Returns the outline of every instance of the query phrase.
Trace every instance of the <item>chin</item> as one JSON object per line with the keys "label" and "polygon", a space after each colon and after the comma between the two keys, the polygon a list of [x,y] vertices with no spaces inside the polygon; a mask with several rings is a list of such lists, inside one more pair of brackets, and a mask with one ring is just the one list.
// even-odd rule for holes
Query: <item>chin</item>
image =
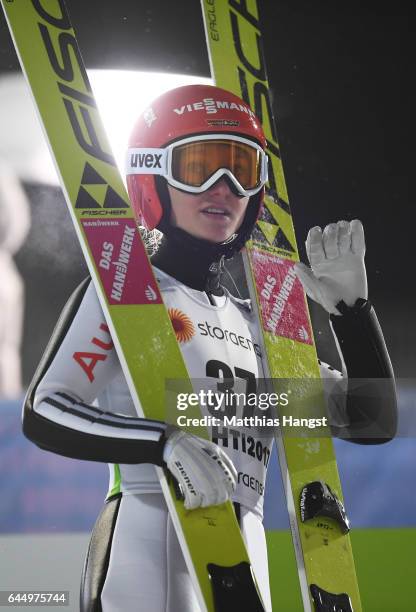
{"label": "chin", "polygon": [[226,233],[228,234],[220,235],[218,233],[214,235],[205,236],[201,236],[201,237],[209,242],[216,244],[220,244],[224,242],[229,239],[232,234]]}

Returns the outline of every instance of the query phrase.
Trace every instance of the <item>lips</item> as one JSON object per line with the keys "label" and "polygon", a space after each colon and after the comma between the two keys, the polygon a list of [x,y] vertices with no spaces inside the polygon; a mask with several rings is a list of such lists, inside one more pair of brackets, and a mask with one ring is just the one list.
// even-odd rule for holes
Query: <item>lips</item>
{"label": "lips", "polygon": [[226,209],[220,207],[214,206],[211,206],[207,207],[201,211],[202,213],[214,216],[231,217],[230,212]]}

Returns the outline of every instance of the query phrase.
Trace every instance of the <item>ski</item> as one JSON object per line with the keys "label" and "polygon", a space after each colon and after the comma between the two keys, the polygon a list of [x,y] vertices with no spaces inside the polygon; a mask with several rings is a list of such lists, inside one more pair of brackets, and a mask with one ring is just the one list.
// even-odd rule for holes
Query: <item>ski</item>
{"label": "ski", "polygon": [[[317,411],[316,391],[319,384],[318,410],[321,416],[326,415],[321,384],[313,380],[321,378],[305,297],[293,266],[299,259],[268,87],[257,4],[256,0],[201,1],[212,74],[215,84],[240,96],[254,111],[262,123],[268,143],[269,169],[269,183],[263,213],[243,254],[245,270],[253,306],[256,310],[263,337],[263,348],[267,358],[270,378],[291,381],[292,393],[290,414],[307,418],[312,398],[315,402],[314,417]],[[305,428],[298,436],[287,435],[282,427],[276,438],[279,459],[286,495],[304,610],[309,611],[338,610],[360,612],[361,605],[350,539],[348,533],[349,528],[342,502],[342,493],[329,427],[323,427],[312,437]],[[269,572],[273,580],[273,566]]]}
{"label": "ski", "polygon": [[[180,379],[181,391],[192,392],[191,382],[184,388],[183,380],[189,379],[177,341],[137,227],[126,192],[107,141],[73,30],[63,0],[23,1],[1,0],[17,54],[31,90],[60,179],[76,232],[98,295],[139,416],[167,421],[165,381]],[[260,612],[264,610],[231,502],[219,506],[187,511],[161,468],[157,468],[163,491],[184,555],[203,612],[224,612],[234,609]],[[114,270],[102,264],[103,243],[110,241],[119,253],[123,243],[129,245],[130,258],[120,267],[118,279]],[[188,417],[197,417],[201,414],[197,408],[188,410]],[[207,437],[207,430],[199,429],[200,437]],[[135,344],[134,338],[140,338],[140,352]]]}

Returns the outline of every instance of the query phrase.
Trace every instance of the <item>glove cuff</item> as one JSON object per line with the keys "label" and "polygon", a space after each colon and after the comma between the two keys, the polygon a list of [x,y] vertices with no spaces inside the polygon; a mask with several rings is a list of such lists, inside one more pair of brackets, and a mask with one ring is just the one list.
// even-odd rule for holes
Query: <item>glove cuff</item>
{"label": "glove cuff", "polygon": [[336,305],[337,310],[341,313],[340,315],[332,314],[330,316],[331,321],[333,321],[341,316],[346,317],[351,317],[364,316],[368,314],[372,308],[372,304],[368,299],[358,298],[353,306],[348,306],[343,300],[339,301]]}
{"label": "glove cuff", "polygon": [[166,465],[169,460],[171,454],[176,445],[180,438],[184,436],[186,432],[184,432],[175,426],[168,425],[168,426],[164,434],[163,445],[163,460]]}

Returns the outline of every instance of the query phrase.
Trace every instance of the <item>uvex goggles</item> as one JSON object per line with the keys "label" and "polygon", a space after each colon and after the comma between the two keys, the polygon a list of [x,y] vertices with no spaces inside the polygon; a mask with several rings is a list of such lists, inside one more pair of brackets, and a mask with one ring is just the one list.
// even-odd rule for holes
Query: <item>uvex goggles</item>
{"label": "uvex goggles", "polygon": [[127,155],[127,174],[158,174],[164,176],[170,185],[190,193],[200,193],[208,189],[223,176],[227,176],[242,196],[250,196],[256,194],[267,181],[267,156],[262,148],[253,141],[238,136],[209,134],[196,136],[178,140],[164,148],[129,148]]}

